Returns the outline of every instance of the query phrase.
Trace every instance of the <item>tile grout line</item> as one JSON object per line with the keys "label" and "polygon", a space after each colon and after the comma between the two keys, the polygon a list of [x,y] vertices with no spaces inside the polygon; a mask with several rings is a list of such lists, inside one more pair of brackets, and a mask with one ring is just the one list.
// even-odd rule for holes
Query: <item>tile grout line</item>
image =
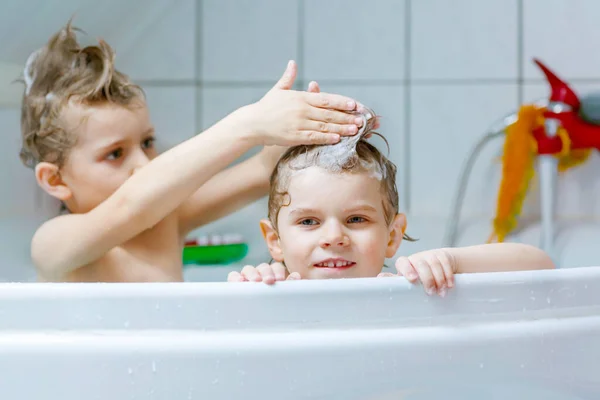
{"label": "tile grout line", "polygon": [[202,40],[202,30],[203,4],[202,0],[196,0],[195,21],[194,54],[195,54],[194,67],[195,78],[193,85],[195,88],[195,130],[194,134],[199,134],[202,129],[202,112],[203,108],[202,95],[202,55],[203,51]]}
{"label": "tile grout line", "polygon": [[523,63],[524,59],[524,14],[524,7],[523,0],[517,0],[517,69],[517,81],[518,85],[517,100],[517,106],[519,106],[523,103],[524,99],[524,67]]}
{"label": "tile grout line", "polygon": [[[320,85],[340,85],[360,87],[363,86],[409,86],[413,87],[418,86],[458,86],[481,85],[515,85],[515,79],[485,79],[463,80],[459,79],[441,80],[414,80],[409,81],[401,80],[328,80],[319,80]],[[274,82],[270,80],[242,81],[207,81],[185,80],[136,80],[136,83],[144,87],[152,87],[156,88],[165,87],[171,88],[180,87],[223,88],[246,87],[271,87]],[[576,83],[600,83],[600,78],[566,78],[569,82]],[[539,84],[546,83],[544,79],[522,79],[521,84]]]}
{"label": "tile grout line", "polygon": [[305,90],[304,85],[305,87],[306,81],[305,83],[306,78],[304,73],[305,67],[304,63],[305,59],[304,48],[304,22],[305,24],[304,11],[305,7],[304,0],[297,0],[297,26],[296,41],[297,49],[296,54],[297,60],[297,64],[300,72],[295,83],[295,87],[299,90]]}
{"label": "tile grout line", "polygon": [[403,208],[405,213],[409,215],[411,208],[410,196],[411,184],[411,175],[410,171],[411,165],[410,151],[411,141],[411,63],[411,0],[406,0],[405,7],[405,37],[404,44],[405,48],[404,67],[404,82],[408,83],[404,88],[404,131],[403,152],[404,156],[403,165],[403,174],[402,172],[403,182],[402,189],[403,195],[401,198],[404,202]]}

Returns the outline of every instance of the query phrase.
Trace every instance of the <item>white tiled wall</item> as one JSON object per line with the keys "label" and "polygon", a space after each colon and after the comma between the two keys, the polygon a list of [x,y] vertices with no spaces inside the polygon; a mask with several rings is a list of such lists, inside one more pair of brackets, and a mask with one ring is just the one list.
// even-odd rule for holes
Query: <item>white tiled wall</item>
{"label": "white tiled wall", "polygon": [[[349,95],[370,106],[383,116],[381,131],[391,144],[391,158],[398,164],[402,207],[409,214],[409,232],[422,239],[418,243],[403,245],[401,254],[441,245],[459,172],[470,149],[491,123],[524,102],[546,95],[547,89],[531,59],[538,56],[563,77],[572,80],[580,93],[600,88],[600,57],[595,45],[600,41],[600,3],[595,0],[371,0],[286,0],[155,0],[148,3],[154,12],[146,14],[146,22],[118,28],[124,39],[115,39],[119,67],[140,82],[147,91],[150,108],[164,146],[174,145],[207,127],[237,107],[259,99],[281,75],[289,58],[299,61],[298,87],[305,87],[310,80],[318,80],[323,90]],[[597,153],[588,164],[562,176],[559,209],[564,227],[559,238],[563,265],[600,264],[600,255],[594,255],[590,237],[600,235],[600,187],[599,162]],[[494,158],[500,154],[501,142],[494,142],[480,156],[471,179],[464,206],[461,243],[482,243],[488,236],[499,179],[499,166]],[[1,110],[0,115],[3,184],[7,189],[0,203],[5,215],[25,215],[32,206],[33,183],[16,159],[18,128],[18,110]],[[257,259],[266,254],[257,228],[257,219],[266,213],[264,202],[259,202],[231,217],[200,230],[222,232],[237,230],[251,239],[252,253]],[[535,222],[514,239],[537,244],[537,226]],[[536,184],[526,205],[528,214],[536,215]]]}

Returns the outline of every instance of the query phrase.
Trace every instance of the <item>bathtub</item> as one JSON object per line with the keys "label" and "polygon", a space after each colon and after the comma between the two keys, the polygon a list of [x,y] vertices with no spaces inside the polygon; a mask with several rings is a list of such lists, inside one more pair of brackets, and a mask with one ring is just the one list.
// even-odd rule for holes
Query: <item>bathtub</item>
{"label": "bathtub", "polygon": [[105,284],[51,284],[17,283],[0,285],[0,399],[92,400],[145,399],[185,400],[282,399],[374,400],[403,399],[536,399],[600,399],[600,266],[549,271],[458,275],[457,286],[446,298],[428,297],[420,287],[412,287],[402,278],[285,282],[272,286],[250,283]]}

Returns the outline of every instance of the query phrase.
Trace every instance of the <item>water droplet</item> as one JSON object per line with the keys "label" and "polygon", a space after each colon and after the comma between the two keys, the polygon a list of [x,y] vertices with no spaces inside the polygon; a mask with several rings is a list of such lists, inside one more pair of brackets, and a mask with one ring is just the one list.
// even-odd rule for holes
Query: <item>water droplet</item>
{"label": "water droplet", "polygon": [[389,299],[391,302],[393,300],[393,296],[390,296]]}
{"label": "water droplet", "polygon": [[551,300],[548,296],[546,300],[548,304],[551,304]]}
{"label": "water droplet", "polygon": [[238,373],[243,376],[247,375],[245,374],[247,373],[243,370],[239,370]]}
{"label": "water droplet", "polygon": [[125,321],[124,323],[124,327],[127,328],[130,326],[130,322],[129,321]]}
{"label": "water droplet", "polygon": [[523,364],[521,364],[520,367],[522,369],[526,366]]}
{"label": "water droplet", "polygon": [[160,310],[160,305],[157,303],[155,307],[156,310]]}
{"label": "water droplet", "polygon": [[536,299],[536,298],[532,296],[531,298],[530,296],[530,300],[532,301],[535,301]]}
{"label": "water droplet", "polygon": [[237,320],[237,324],[240,325],[241,325],[241,320]]}
{"label": "water droplet", "polygon": [[390,286],[389,290],[390,294],[392,292],[392,288]]}
{"label": "water droplet", "polygon": [[215,385],[219,383],[219,379],[217,378],[215,378],[212,382],[213,385]]}
{"label": "water droplet", "polygon": [[180,309],[182,308],[182,305],[181,304],[177,304],[177,308]]}
{"label": "water droplet", "polygon": [[482,363],[481,362],[479,366],[482,370],[484,368],[484,364]]}
{"label": "water droplet", "polygon": [[152,372],[155,373],[157,372],[156,362],[154,361],[152,361],[152,366],[151,364],[152,370]]}
{"label": "water droplet", "polygon": [[215,310],[214,312],[216,316],[217,315],[219,314],[219,310]]}
{"label": "water droplet", "polygon": [[133,370],[130,366],[128,369],[128,374],[131,375],[133,374]]}
{"label": "water droplet", "polygon": [[588,286],[586,283],[584,286],[584,289],[587,289],[588,287]]}

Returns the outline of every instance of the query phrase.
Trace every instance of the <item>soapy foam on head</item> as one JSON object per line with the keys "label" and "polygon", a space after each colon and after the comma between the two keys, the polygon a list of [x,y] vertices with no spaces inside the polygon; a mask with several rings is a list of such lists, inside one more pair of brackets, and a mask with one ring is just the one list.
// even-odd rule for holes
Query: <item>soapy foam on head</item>
{"label": "soapy foam on head", "polygon": [[355,113],[363,118],[363,123],[358,133],[352,136],[342,136],[339,142],[335,144],[329,145],[307,147],[305,153],[299,155],[289,162],[289,166],[292,171],[302,170],[311,166],[317,166],[334,173],[340,173],[344,171],[353,170],[359,166],[360,170],[368,173],[373,177],[380,181],[385,178],[386,171],[374,160],[360,158],[356,149],[359,142],[364,139],[367,134],[372,133],[372,129],[375,125],[377,118],[374,112],[368,109],[363,113]]}

